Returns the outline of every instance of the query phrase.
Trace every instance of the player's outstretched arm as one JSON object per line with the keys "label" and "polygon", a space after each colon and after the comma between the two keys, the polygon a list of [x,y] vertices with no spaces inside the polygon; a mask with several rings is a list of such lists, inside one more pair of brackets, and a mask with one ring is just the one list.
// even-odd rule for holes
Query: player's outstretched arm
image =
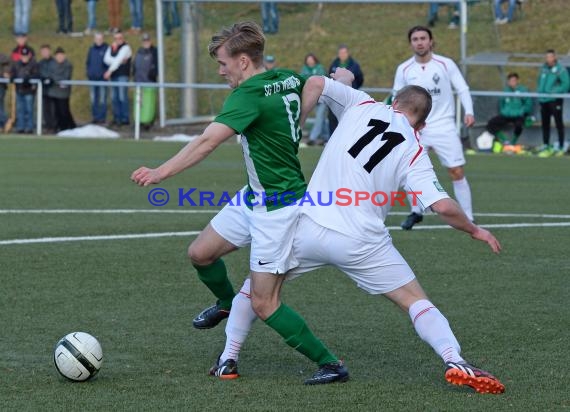
{"label": "player's outstretched arm", "polygon": [[235,134],[234,130],[223,124],[214,122],[209,125],[199,137],[182,148],[177,154],[157,168],[153,169],[145,167],[140,167],[131,174],[131,180],[141,186],[146,186],[159,183],[165,179],[175,175],[186,169],[195,165],[206,157],[217,147],[223,142]]}
{"label": "player's outstretched arm", "polygon": [[449,198],[445,198],[436,202],[431,205],[431,209],[436,213],[448,224],[456,229],[469,233],[473,239],[482,241],[488,244],[494,253],[499,253],[501,249],[501,246],[498,240],[488,231],[474,224],[470,221],[457,203],[457,202]]}

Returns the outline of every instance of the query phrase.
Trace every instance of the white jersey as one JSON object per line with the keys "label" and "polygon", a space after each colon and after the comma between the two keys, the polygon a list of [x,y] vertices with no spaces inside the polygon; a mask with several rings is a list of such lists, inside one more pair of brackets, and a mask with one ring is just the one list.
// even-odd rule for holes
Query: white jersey
{"label": "white jersey", "polygon": [[[326,78],[322,99],[331,109],[339,120],[339,124],[325,148],[308,186],[308,193],[316,206],[304,202],[302,212],[320,225],[352,237],[369,242],[379,241],[379,237],[388,236],[384,222],[395,197],[405,198],[404,192],[416,192],[419,205],[424,209],[441,199],[449,197],[439,183],[426,152],[419,143],[414,131],[405,116],[391,107],[375,101],[367,94]],[[357,202],[357,198],[366,197],[365,193],[369,193],[369,199]],[[324,206],[331,198],[332,204]]]}
{"label": "white jersey", "polygon": [[414,56],[399,65],[396,71],[393,88],[394,94],[405,86],[410,85],[417,85],[426,89],[432,97],[432,109],[426,121],[426,129],[437,128],[440,122],[455,122],[455,105],[453,89],[458,93],[466,114],[473,114],[473,105],[468,86],[456,64],[451,59],[433,53],[431,60],[426,63],[418,63]]}

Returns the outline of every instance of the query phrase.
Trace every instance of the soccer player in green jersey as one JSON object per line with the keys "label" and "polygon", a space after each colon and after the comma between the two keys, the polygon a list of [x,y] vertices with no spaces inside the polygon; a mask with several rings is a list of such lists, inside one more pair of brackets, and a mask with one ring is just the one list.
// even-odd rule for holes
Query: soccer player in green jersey
{"label": "soccer player in green jersey", "polygon": [[[312,333],[299,315],[280,301],[280,292],[285,272],[298,265],[292,254],[292,244],[299,213],[299,207],[285,207],[290,201],[301,198],[305,194],[306,186],[297,155],[301,135],[299,123],[303,78],[294,72],[282,69],[266,70],[263,65],[264,38],[261,28],[253,22],[242,22],[222,30],[211,38],[209,53],[219,63],[219,72],[233,90],[226,100],[220,113],[201,135],[170,159],[155,169],[141,167],[132,173],[131,180],[142,186],[156,184],[195,165],[208,156],[218,146],[238,132],[240,136],[249,183],[212,220],[189,247],[188,254],[200,278],[218,299],[215,305],[206,309],[195,318],[193,323],[196,328],[205,329],[213,327],[228,316],[234,299],[240,299],[240,294],[236,295],[221,257],[241,247],[251,244],[250,265],[251,289],[251,303],[256,315],[283,337],[286,343],[319,365],[319,369],[306,383],[317,384],[348,380],[348,372],[342,363]],[[231,369],[231,365],[221,364],[220,368]]]}

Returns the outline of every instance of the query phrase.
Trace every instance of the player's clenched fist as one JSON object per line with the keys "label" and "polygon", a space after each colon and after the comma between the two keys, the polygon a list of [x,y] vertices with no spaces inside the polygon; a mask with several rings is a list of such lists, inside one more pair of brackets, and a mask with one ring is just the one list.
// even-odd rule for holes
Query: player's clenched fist
{"label": "player's clenched fist", "polygon": [[157,169],[150,169],[146,167],[141,167],[133,172],[131,176],[131,180],[140,186],[147,186],[151,184],[156,184],[161,182],[161,177]]}

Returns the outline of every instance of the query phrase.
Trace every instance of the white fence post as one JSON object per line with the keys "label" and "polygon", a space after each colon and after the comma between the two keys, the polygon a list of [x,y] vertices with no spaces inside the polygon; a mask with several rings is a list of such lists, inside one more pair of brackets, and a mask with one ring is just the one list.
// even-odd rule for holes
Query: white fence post
{"label": "white fence post", "polygon": [[37,103],[36,104],[37,111],[36,116],[36,134],[41,137],[42,133],[43,111],[43,85],[41,81],[38,81],[37,85],[36,96]]}
{"label": "white fence post", "polygon": [[135,140],[139,140],[140,136],[140,122],[141,100],[141,88],[138,84],[135,89],[135,137],[134,135]]}

